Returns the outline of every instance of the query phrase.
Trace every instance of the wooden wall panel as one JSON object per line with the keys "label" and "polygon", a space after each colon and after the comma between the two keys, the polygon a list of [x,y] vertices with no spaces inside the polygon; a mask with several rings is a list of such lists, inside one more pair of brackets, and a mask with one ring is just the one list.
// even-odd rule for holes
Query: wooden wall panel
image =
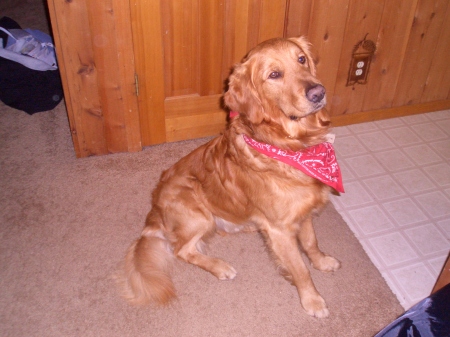
{"label": "wooden wall panel", "polygon": [[[128,151],[133,152],[142,150],[142,138],[140,126],[140,118],[136,87],[136,71],[135,56],[133,48],[132,26],[130,20],[131,16],[130,3],[122,0],[114,0],[114,10],[116,14],[115,19],[116,24],[114,37],[117,45],[117,69],[119,73],[118,81],[115,90],[120,92],[120,98],[122,111],[124,118]],[[107,66],[104,67],[109,72],[111,68]]]}
{"label": "wooden wall panel", "polygon": [[450,56],[450,5],[447,5],[447,10],[440,33],[437,44],[431,64],[431,67],[426,82],[425,88],[421,97],[421,102],[437,101],[447,99],[449,91],[450,75],[450,68],[449,64]]}
{"label": "wooden wall panel", "polygon": [[302,35],[310,37],[309,36],[310,18],[312,14],[312,8],[314,0],[305,0],[303,1],[289,0],[287,4],[287,9],[285,26],[284,37],[293,37]]}
{"label": "wooden wall panel", "polygon": [[121,3],[115,0],[95,4],[84,0],[62,1],[48,0],[48,6],[55,38],[56,49],[60,68],[76,154],[80,157],[124,151],[136,151],[141,149],[137,102],[134,95],[132,77],[128,68],[121,65],[125,61],[134,69],[130,21],[118,20],[118,16],[127,14]]}
{"label": "wooden wall panel", "polygon": [[[417,113],[438,109],[450,108],[450,68],[447,64],[450,56],[450,8],[448,0],[147,0],[108,0],[101,2],[82,0],[61,1],[47,0],[49,8],[75,151],[79,157],[122,151],[137,151],[144,145],[204,136],[216,133],[225,125],[226,113],[221,109],[220,98],[227,78],[234,63],[239,62],[250,49],[263,40],[273,37],[307,35],[318,55],[318,73],[328,92],[328,108],[336,125]],[[353,47],[367,35],[367,39],[376,42],[377,48],[370,70],[367,84],[346,87]],[[140,83],[135,87],[135,79]]]}
{"label": "wooden wall panel", "polygon": [[108,151],[110,153],[127,151],[126,130],[123,101],[121,99],[122,94],[120,90],[120,73],[117,71],[111,71],[110,69],[119,69],[119,65],[117,56],[119,52],[115,32],[115,12],[112,0],[99,2],[87,1],[86,4],[90,24],[93,53],[97,76],[98,93],[101,104],[101,111],[103,115],[103,122],[104,136]]}
{"label": "wooden wall panel", "polygon": [[317,56],[317,77],[321,80],[327,91],[328,106],[330,106],[333,99],[336,82],[340,61],[341,52],[343,44],[349,3],[349,0],[315,0],[311,12],[311,18],[307,35],[313,46],[313,49]]}
{"label": "wooden wall panel", "polygon": [[448,0],[420,0],[417,7],[407,47],[401,72],[393,103],[394,106],[399,106],[420,103],[428,75],[430,71],[437,44],[441,42],[438,40],[444,21],[448,4]]}
{"label": "wooden wall panel", "polygon": [[259,25],[259,30],[258,43],[269,39],[283,36],[285,28],[286,6],[287,3],[286,0],[261,0],[261,15]]}
{"label": "wooden wall panel", "polygon": [[[262,6],[261,1],[263,0],[249,0],[249,13],[248,20],[246,24],[248,28],[247,41],[247,48],[258,44],[260,34],[259,33],[260,27],[259,27],[261,15]],[[246,52],[247,54],[248,48]]]}
{"label": "wooden wall panel", "polygon": [[405,1],[386,1],[377,40],[376,39],[377,49],[369,73],[370,78],[367,84],[367,88],[364,99],[362,110],[366,111],[384,108],[390,108],[393,102],[401,68],[405,58],[405,53],[410,33],[410,28],[413,22],[418,0],[409,0]]}
{"label": "wooden wall panel", "polygon": [[351,0],[349,6],[344,38],[340,55],[340,61],[333,96],[331,101],[328,105],[333,115],[338,115],[358,112],[362,110],[363,102],[367,86],[363,85],[346,86],[353,51],[356,44],[363,40],[366,36],[368,40],[376,41],[379,29],[385,1],[361,0]]}
{"label": "wooden wall panel", "polygon": [[[107,152],[107,144],[102,132],[104,124],[98,93],[97,71],[94,62],[93,50],[91,44],[85,41],[91,41],[91,32],[88,12],[85,1],[80,0],[71,2],[49,1],[49,10],[53,27],[58,27],[55,41],[58,60],[63,82],[66,103],[72,114],[71,126],[73,139],[77,146],[77,155],[83,157]],[[74,46],[86,46],[80,50],[72,48]],[[61,42],[70,40],[71,44]],[[72,34],[74,30],[78,34]]]}
{"label": "wooden wall panel", "polygon": [[[71,134],[75,152],[78,157],[81,157],[84,153],[84,147],[82,147],[82,136],[77,134],[86,131],[80,128],[79,132],[77,132],[77,123],[80,123],[79,117],[75,112],[75,108],[73,99],[77,96],[75,92],[71,92],[73,88],[69,87],[68,74],[70,71],[71,64],[68,56],[70,52],[70,47],[68,48],[66,41],[66,30],[62,23],[59,22],[59,16],[56,11],[57,9],[52,1],[53,0],[49,0],[48,5],[49,15],[53,29],[54,41],[58,62],[58,66],[60,73],[63,88],[65,96],[64,97],[64,101],[66,106]],[[83,35],[81,31],[76,38],[78,38]]]}
{"label": "wooden wall panel", "polygon": [[247,52],[261,42],[270,38],[283,36],[283,32],[285,28],[285,23],[284,18],[286,14],[287,6],[287,0],[278,0],[274,1],[266,0],[226,0],[225,21],[225,28],[224,32],[225,36],[223,54],[223,71],[222,79],[227,79],[233,64],[240,62]]}

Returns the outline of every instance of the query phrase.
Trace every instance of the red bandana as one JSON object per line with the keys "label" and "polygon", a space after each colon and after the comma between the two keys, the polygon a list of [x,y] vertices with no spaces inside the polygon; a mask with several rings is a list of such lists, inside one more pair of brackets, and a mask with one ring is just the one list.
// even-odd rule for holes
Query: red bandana
{"label": "red bandana", "polygon": [[304,173],[332,187],[340,192],[344,192],[340,168],[336,160],[334,149],[331,143],[326,142],[306,148],[305,150],[299,151],[283,150],[275,146],[259,142],[243,134],[244,141],[255,150],[267,156],[280,161],[300,170]]}

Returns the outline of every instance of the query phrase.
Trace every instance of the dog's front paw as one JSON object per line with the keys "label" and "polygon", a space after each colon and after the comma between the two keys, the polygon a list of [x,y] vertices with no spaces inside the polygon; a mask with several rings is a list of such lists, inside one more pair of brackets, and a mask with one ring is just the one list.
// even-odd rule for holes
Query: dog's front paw
{"label": "dog's front paw", "polygon": [[319,318],[325,318],[329,316],[329,311],[323,298],[319,295],[320,296],[310,297],[305,299],[301,298],[301,303],[304,309],[308,315]]}
{"label": "dog's front paw", "polygon": [[321,258],[314,261],[312,261],[312,265],[314,268],[324,272],[333,272],[337,270],[341,267],[341,263],[336,259],[333,257],[327,255],[323,255]]}
{"label": "dog's front paw", "polygon": [[214,274],[220,280],[230,280],[235,278],[237,274],[237,272],[232,266],[227,263],[223,261],[221,261],[221,263],[217,265],[216,266]]}
{"label": "dog's front paw", "polygon": [[231,265],[229,269],[222,272],[218,277],[221,280],[230,280],[235,278],[237,274],[236,270],[232,267],[231,268]]}

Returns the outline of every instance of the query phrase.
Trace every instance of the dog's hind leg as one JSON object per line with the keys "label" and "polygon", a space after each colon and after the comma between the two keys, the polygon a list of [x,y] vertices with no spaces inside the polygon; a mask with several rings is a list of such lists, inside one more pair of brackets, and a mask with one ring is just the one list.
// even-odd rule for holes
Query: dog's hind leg
{"label": "dog's hind leg", "polygon": [[302,222],[298,235],[298,239],[304,251],[310,260],[313,267],[321,271],[327,272],[331,272],[335,271],[340,268],[340,262],[333,257],[325,254],[319,249],[313,225],[311,215]]}
{"label": "dog's hind leg", "polygon": [[233,279],[237,273],[235,269],[230,265],[226,262],[220,259],[210,257],[200,252],[199,248],[199,244],[201,244],[201,240],[202,234],[196,234],[180,248],[180,250],[176,252],[176,255],[185,261],[192,264],[197,266],[209,272],[221,280]]}
{"label": "dog's hind leg", "polygon": [[197,266],[209,272],[221,280],[233,279],[237,274],[235,269],[225,261],[205,255],[202,251],[203,239],[215,233],[215,226],[214,218],[210,212],[197,205],[196,210],[189,210],[185,209],[180,214],[174,210],[168,220],[175,224],[175,228],[174,235],[176,238],[174,253],[176,256],[187,262]]}

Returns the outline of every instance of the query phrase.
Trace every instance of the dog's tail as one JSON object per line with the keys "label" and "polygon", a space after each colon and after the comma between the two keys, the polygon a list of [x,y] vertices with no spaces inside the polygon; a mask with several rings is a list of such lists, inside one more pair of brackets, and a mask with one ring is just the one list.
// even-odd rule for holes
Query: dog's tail
{"label": "dog's tail", "polygon": [[160,227],[161,220],[159,216],[151,212],[147,218],[145,227],[140,238],[135,241],[129,248],[122,266],[117,276],[117,278],[123,297],[131,303],[138,305],[142,305],[152,302],[159,304],[166,304],[176,297],[175,290],[170,274],[173,256],[170,242],[165,237]]}

